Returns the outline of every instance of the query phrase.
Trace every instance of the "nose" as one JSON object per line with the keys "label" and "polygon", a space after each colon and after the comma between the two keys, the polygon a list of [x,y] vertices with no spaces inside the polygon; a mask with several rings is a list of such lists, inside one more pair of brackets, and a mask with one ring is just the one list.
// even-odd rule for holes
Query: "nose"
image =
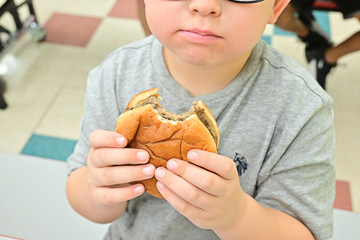
{"label": "nose", "polygon": [[219,1],[220,0],[191,0],[189,5],[189,9],[191,13],[195,14],[197,13],[203,16],[219,16],[221,13],[221,7]]}

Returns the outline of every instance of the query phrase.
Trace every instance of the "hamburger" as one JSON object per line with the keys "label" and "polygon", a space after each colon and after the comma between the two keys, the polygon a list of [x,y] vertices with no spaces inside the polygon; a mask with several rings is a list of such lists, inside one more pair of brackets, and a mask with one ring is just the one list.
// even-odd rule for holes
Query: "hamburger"
{"label": "hamburger", "polygon": [[[162,107],[160,103],[162,99],[158,93],[158,88],[154,88],[140,93],[134,96],[127,106],[123,113],[118,117],[117,124],[115,131],[123,135],[128,141],[127,147],[132,148],[144,149],[149,153],[150,157],[149,163],[153,164],[156,167],[166,167],[167,161],[172,158],[176,158],[188,161],[187,154],[191,149],[199,149],[211,152],[216,153],[219,146],[220,137],[218,127],[214,116],[201,100],[194,102],[188,112],[181,114],[174,114],[169,112]],[[159,198],[163,198],[156,188],[157,181],[154,177],[140,182],[145,186],[145,190],[151,195]]]}

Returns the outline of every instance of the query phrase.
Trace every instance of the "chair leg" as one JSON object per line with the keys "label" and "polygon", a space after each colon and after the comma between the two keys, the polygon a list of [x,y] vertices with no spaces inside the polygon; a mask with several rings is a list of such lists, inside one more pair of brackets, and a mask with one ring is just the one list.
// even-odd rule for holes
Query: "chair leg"
{"label": "chair leg", "polygon": [[0,109],[6,109],[8,105],[7,104],[3,95],[4,91],[5,93],[6,88],[6,84],[4,80],[0,78]]}
{"label": "chair leg", "polygon": [[10,5],[9,10],[9,11],[13,18],[16,26],[17,30],[20,30],[21,29],[23,24],[22,23],[20,19],[16,4],[15,3],[13,0],[11,0],[7,3]]}
{"label": "chair leg", "polygon": [[35,21],[36,23],[38,22],[37,19],[35,11],[32,0],[27,0],[27,4],[29,9],[29,13],[33,16],[34,16]]}

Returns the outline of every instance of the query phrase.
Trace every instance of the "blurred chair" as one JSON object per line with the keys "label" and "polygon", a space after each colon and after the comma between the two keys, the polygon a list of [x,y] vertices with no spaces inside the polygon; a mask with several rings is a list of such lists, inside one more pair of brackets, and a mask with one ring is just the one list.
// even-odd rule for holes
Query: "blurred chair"
{"label": "blurred chair", "polygon": [[[33,4],[32,0],[24,0],[21,4],[17,5],[13,0],[6,0],[0,7],[0,21],[4,14],[8,12],[12,16],[16,29],[15,31],[12,31],[7,27],[0,24],[0,55],[4,49],[22,32],[27,31],[30,33],[35,41],[43,41],[46,36],[46,32],[38,23]],[[7,105],[3,95],[6,89],[6,83],[2,77],[0,80],[0,109],[6,109]],[[29,11],[29,15],[27,19],[22,22],[19,14],[18,9],[26,5]],[[3,39],[1,39],[4,35],[7,36]]]}
{"label": "blurred chair", "polygon": [[339,11],[337,3],[331,0],[316,0],[313,4],[313,8],[314,10],[327,11]]}
{"label": "blurred chair", "polygon": [[5,109],[7,108],[7,104],[3,95],[3,93],[4,93],[6,89],[6,85],[5,81],[1,78],[0,79],[0,109]]}

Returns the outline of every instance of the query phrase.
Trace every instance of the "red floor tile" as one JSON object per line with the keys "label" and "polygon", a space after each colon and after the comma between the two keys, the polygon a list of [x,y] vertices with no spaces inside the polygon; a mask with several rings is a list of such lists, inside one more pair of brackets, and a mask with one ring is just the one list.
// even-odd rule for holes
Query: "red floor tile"
{"label": "red floor tile", "polygon": [[64,44],[85,47],[89,41],[102,20],[101,18],[82,16],[64,14],[56,13],[51,16],[49,20],[45,23],[44,28],[47,32],[46,40],[44,41],[53,43]]}
{"label": "red floor tile", "polygon": [[127,18],[136,19],[138,18],[137,9],[137,1],[135,0],[117,0],[114,6],[110,12],[108,16],[114,17]]}
{"label": "red floor tile", "polygon": [[344,181],[337,180],[336,183],[336,195],[335,199],[334,208],[345,210],[352,211],[352,204],[351,199],[350,186],[348,182]]}

